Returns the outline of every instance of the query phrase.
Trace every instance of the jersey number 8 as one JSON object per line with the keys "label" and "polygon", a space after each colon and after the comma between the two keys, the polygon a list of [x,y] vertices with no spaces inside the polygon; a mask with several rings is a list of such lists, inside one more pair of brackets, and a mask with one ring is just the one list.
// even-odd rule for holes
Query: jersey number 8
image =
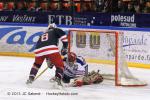
{"label": "jersey number 8", "polygon": [[41,41],[47,41],[48,39],[48,33],[44,33],[41,37]]}

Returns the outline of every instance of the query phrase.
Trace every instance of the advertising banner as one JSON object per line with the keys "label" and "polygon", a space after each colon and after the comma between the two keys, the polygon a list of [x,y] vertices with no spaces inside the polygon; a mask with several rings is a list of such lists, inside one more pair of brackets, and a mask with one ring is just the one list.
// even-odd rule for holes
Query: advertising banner
{"label": "advertising banner", "polygon": [[150,27],[150,14],[142,14],[124,13],[80,13],[64,12],[60,11],[50,12],[19,12],[1,11],[0,14],[0,22],[5,22],[22,23],[33,23],[42,24],[55,23],[59,25],[77,25],[94,26],[111,26],[128,27]]}
{"label": "advertising banner", "polygon": [[38,39],[39,35],[40,35],[47,29],[44,27],[30,27],[26,26],[26,27],[19,26],[15,27],[9,26],[0,26],[0,33],[1,31],[0,38],[0,52],[15,52],[22,53],[33,52],[35,45]]}
{"label": "advertising banner", "polygon": [[74,25],[78,25],[93,26],[110,26],[111,23],[110,14],[106,13],[76,13],[78,14],[74,15]]}
{"label": "advertising banner", "polygon": [[30,23],[43,24],[52,23],[56,22],[55,23],[60,25],[63,24],[68,25],[72,25],[72,17],[69,12],[26,12],[18,11],[14,12],[8,11],[1,11],[0,14],[0,22],[6,22],[21,23]]}
{"label": "advertising banner", "polygon": [[124,31],[124,35],[125,33],[123,40],[124,38],[123,42],[123,46],[128,62],[134,62],[143,63],[150,64],[150,32],[130,31]]}
{"label": "advertising banner", "polygon": [[[3,25],[5,26],[0,26],[0,33],[1,31],[0,38],[0,52],[9,52],[26,53],[33,52],[35,46],[38,39],[39,35],[43,34],[43,33],[46,29],[46,27],[42,27],[29,26],[31,27],[25,26],[11,26]],[[145,64],[150,64],[150,32],[138,31],[122,31],[124,32],[123,43],[123,48],[125,52],[126,56],[128,62],[140,63]],[[107,51],[100,51],[100,54],[105,54],[103,53]],[[100,46],[104,46],[106,45],[102,45]],[[102,59],[104,59],[103,57]]]}

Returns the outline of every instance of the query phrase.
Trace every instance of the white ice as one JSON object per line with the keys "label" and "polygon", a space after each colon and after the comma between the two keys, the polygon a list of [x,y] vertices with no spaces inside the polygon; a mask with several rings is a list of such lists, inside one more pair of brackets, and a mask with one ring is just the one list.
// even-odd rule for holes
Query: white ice
{"label": "white ice", "polygon": [[[136,75],[139,78],[146,81],[148,84],[148,86],[140,87],[116,87],[112,81],[104,81],[103,83],[95,85],[91,85],[79,87],[67,87],[62,90],[54,89],[52,83],[49,82],[49,79],[54,76],[54,70],[56,69],[49,69],[30,86],[27,86],[25,83],[27,79],[34,60],[33,58],[13,57],[0,56],[0,100],[143,100],[150,100],[150,70],[146,69],[135,69],[137,68],[132,69],[132,73]],[[40,71],[46,67],[46,63],[44,63],[39,71]],[[89,64],[90,66],[94,66],[93,64]],[[34,95],[30,95],[30,93],[34,93]],[[37,92],[40,95],[36,95]]]}

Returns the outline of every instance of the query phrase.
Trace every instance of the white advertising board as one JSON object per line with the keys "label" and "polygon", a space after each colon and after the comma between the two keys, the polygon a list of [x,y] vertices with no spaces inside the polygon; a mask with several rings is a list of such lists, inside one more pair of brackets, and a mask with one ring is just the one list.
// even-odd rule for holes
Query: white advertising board
{"label": "white advertising board", "polygon": [[124,34],[123,46],[125,47],[123,47],[125,52],[126,52],[126,56],[129,62],[134,62],[143,63],[150,64],[150,32],[130,31],[124,31],[125,36]]}
{"label": "white advertising board", "polygon": [[[46,29],[46,27],[24,26],[19,26],[1,25],[0,28],[0,52],[15,52],[26,53],[33,52],[34,48],[35,45],[40,34],[42,34]],[[125,35],[124,34],[123,43],[123,48],[126,54],[126,59],[127,57],[128,62],[140,63],[145,64],[150,64],[150,32],[136,31],[123,31]],[[104,54],[102,53],[106,51],[101,51],[100,55],[101,54]],[[104,59],[103,57],[102,55],[102,59]]]}

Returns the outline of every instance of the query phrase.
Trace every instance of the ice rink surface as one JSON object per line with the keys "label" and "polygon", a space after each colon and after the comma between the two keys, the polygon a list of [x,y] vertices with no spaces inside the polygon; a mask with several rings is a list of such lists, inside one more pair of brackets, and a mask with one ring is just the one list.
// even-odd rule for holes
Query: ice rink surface
{"label": "ice rink surface", "polygon": [[[146,69],[131,69],[133,74],[137,76],[139,78],[146,81],[148,84],[148,86],[140,87],[118,87],[114,86],[114,82],[112,81],[104,80],[101,84],[84,86],[80,87],[67,87],[62,90],[55,89],[53,88],[53,84],[49,82],[49,79],[54,76],[54,70],[56,69],[49,69],[30,86],[27,86],[25,83],[27,79],[34,60],[33,58],[13,57],[0,56],[0,100],[150,100],[150,70]],[[46,63],[44,63],[39,71],[39,72],[46,67]],[[89,66],[94,66],[94,64],[89,64]]]}

